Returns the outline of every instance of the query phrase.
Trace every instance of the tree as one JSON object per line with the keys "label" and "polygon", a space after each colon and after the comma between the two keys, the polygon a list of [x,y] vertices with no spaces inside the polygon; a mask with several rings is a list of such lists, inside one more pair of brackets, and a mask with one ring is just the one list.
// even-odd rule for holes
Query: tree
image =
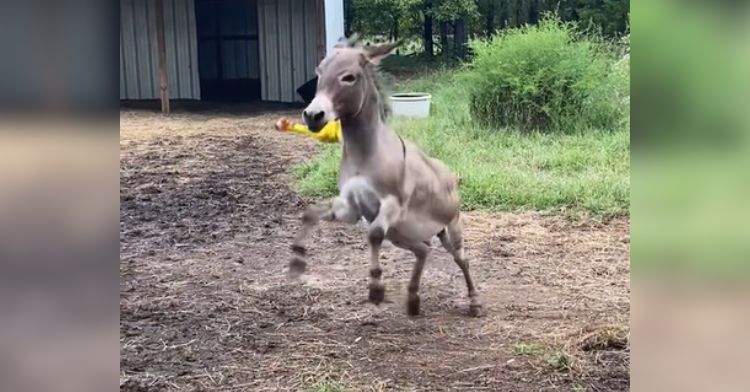
{"label": "tree", "polygon": [[628,28],[628,21],[630,5],[630,0],[561,0],[558,7],[550,0],[539,0],[546,4],[542,9],[556,11],[563,20],[572,20],[581,22],[582,26],[587,27],[590,25],[599,28],[603,34],[611,37],[625,34]]}
{"label": "tree", "polygon": [[365,36],[376,37],[386,36],[390,39],[398,39],[399,31],[399,26],[406,1],[400,0],[351,0],[353,11],[356,16],[352,24],[352,30],[357,32]]}
{"label": "tree", "polygon": [[424,0],[424,16],[423,37],[424,51],[427,56],[431,57],[434,55],[433,34],[433,0]]}
{"label": "tree", "polygon": [[485,37],[490,37],[495,31],[495,0],[486,0],[482,2],[483,7],[481,11],[483,13],[484,21],[484,33]]}
{"label": "tree", "polygon": [[612,36],[624,33],[627,29],[628,25],[629,6],[629,0],[579,0],[577,9],[580,21],[588,22],[601,28],[602,32],[606,35]]}
{"label": "tree", "polygon": [[454,30],[453,51],[454,55],[461,58],[465,57],[469,34],[468,26],[480,17],[477,4],[474,0],[442,0],[439,5],[435,8],[435,16],[438,21],[442,22],[446,22],[454,26]]}
{"label": "tree", "polygon": [[441,47],[441,55],[448,56],[450,52],[450,44],[448,40],[448,21],[440,21],[439,24],[440,43]]}

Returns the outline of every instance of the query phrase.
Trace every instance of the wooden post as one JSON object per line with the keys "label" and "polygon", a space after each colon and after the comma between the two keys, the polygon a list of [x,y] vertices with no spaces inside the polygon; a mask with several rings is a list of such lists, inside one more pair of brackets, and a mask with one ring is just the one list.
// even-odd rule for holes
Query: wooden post
{"label": "wooden post", "polygon": [[160,79],[160,88],[161,108],[163,113],[170,113],[170,105],[168,87],[168,78],[166,66],[166,47],[164,27],[164,9],[163,0],[156,0],[155,4],[156,8],[157,47],[158,49],[158,60]]}

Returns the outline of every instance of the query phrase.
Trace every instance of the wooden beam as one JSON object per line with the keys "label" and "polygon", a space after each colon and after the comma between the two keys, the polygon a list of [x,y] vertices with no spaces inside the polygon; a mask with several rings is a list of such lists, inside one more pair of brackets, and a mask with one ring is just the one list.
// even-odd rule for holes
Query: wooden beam
{"label": "wooden beam", "polygon": [[161,109],[163,113],[170,113],[170,104],[168,86],[168,80],[166,60],[166,47],[164,25],[164,4],[163,0],[156,0],[155,4],[156,8],[157,47],[158,51],[158,60],[160,79],[160,87]]}

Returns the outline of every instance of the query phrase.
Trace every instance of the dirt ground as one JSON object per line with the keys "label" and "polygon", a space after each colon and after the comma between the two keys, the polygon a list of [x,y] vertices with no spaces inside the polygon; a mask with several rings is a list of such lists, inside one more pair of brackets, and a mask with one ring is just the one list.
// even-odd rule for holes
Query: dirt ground
{"label": "dirt ground", "polygon": [[623,218],[604,222],[534,214],[465,212],[467,251],[484,306],[483,318],[468,317],[464,282],[459,270],[436,240],[422,280],[422,316],[409,319],[403,303],[414,256],[386,244],[383,265],[388,301],[379,307],[366,303],[368,267],[364,228],[324,223],[311,242],[308,272],[301,280],[289,280],[285,270],[291,254],[288,248],[307,200],[292,190],[288,173],[294,164],[312,156],[318,147],[313,140],[274,132],[271,125],[280,115],[298,113],[253,111],[177,113],[167,117],[155,113],[130,109],[121,111],[120,195],[121,391],[247,391],[306,390],[331,380],[352,390],[620,391],[629,389],[629,222]]}

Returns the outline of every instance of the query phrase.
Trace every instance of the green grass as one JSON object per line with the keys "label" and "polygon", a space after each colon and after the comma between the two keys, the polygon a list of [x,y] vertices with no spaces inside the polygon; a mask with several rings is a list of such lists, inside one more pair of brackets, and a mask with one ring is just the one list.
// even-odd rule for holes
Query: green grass
{"label": "green grass", "polygon": [[538,355],[542,353],[542,350],[540,346],[534,343],[526,343],[522,342],[514,345],[513,350],[516,355]]}
{"label": "green grass", "polygon": [[551,353],[550,353],[545,356],[545,363],[553,369],[559,371],[564,371],[570,369],[572,359],[568,354],[562,351],[556,351]]}
{"label": "green grass", "polygon": [[[617,131],[591,130],[572,130],[563,134],[523,133],[508,129],[493,129],[479,125],[470,118],[468,92],[455,71],[441,70],[398,84],[395,91],[426,91],[433,95],[432,113],[429,119],[393,119],[391,125],[396,132],[419,145],[430,155],[440,159],[462,177],[461,192],[464,208],[503,211],[532,210],[557,213],[588,213],[599,216],[627,215],[629,207],[630,179],[630,134],[628,128]],[[325,146],[317,157],[295,169],[298,190],[307,195],[321,197],[333,196],[336,192],[336,176],[340,154],[340,146]]]}
{"label": "green grass", "polygon": [[311,392],[345,392],[349,390],[342,384],[338,382],[332,381],[325,381],[317,383],[311,387],[308,391]]}
{"label": "green grass", "polygon": [[513,351],[515,355],[534,357],[541,361],[552,369],[558,371],[565,371],[571,368],[573,358],[567,353],[563,351],[546,349],[536,343],[520,342],[513,346]]}
{"label": "green grass", "polygon": [[574,392],[586,392],[587,390],[588,389],[584,386],[580,384],[575,384],[571,387],[571,391]]}

